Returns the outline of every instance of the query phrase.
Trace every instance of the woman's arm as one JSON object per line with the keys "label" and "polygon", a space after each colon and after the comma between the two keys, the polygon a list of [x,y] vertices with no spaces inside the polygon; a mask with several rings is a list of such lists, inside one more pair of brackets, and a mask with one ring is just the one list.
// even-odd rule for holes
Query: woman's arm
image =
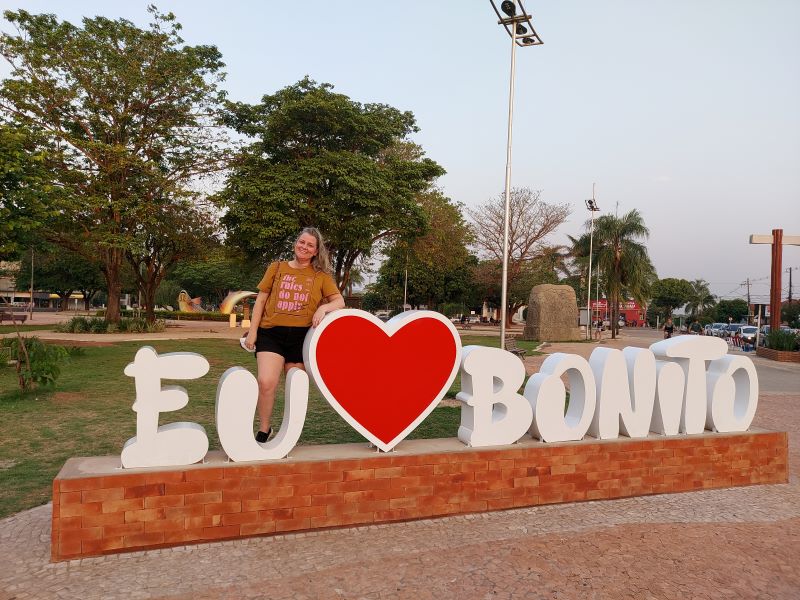
{"label": "woman's arm", "polygon": [[329,296],[324,299],[324,303],[321,304],[315,312],[312,318],[312,326],[317,327],[327,313],[345,307],[345,302],[340,292]]}
{"label": "woman's arm", "polygon": [[251,322],[246,339],[245,344],[246,347],[251,350],[255,348],[255,344],[258,328],[261,321],[265,305],[269,297],[269,294],[264,292],[259,292],[256,299],[251,316]]}

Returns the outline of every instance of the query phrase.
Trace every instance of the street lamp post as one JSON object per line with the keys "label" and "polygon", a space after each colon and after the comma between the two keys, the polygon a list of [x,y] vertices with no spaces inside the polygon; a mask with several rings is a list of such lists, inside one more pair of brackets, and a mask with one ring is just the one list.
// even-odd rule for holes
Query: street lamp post
{"label": "street lamp post", "polygon": [[587,339],[591,339],[591,301],[590,303],[591,295],[592,264],[593,244],[593,235],[594,213],[599,211],[595,199],[595,185],[593,182],[593,195],[591,199],[585,201],[587,208],[591,214],[590,243],[588,276],[587,297]]}
{"label": "street lamp post", "polygon": [[517,44],[522,47],[544,44],[533,28],[530,15],[526,12],[521,0],[505,0],[500,4],[500,9],[506,16],[501,15],[496,6],[494,0],[490,0],[491,4],[499,19],[498,24],[503,25],[512,40],[511,51],[511,64],[508,117],[507,148],[505,179],[505,193],[502,270],[501,304],[500,327],[500,348],[505,350],[505,341],[507,302],[508,246],[510,199],[511,161],[512,153],[512,135],[513,113],[515,70],[515,51]]}

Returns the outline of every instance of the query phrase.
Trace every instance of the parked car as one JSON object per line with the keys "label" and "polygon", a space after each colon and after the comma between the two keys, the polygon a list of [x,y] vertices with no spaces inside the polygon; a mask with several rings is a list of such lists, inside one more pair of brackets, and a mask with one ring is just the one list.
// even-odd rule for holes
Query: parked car
{"label": "parked car", "polygon": [[706,324],[703,329],[703,335],[713,335],[712,330],[713,324]]}
{"label": "parked car", "polygon": [[743,325],[737,323],[735,324],[730,324],[726,326],[724,330],[722,330],[722,337],[726,338],[730,338],[734,336],[740,330]]}
{"label": "parked car", "polygon": [[715,336],[722,337],[722,330],[727,327],[727,323],[713,323],[711,326],[711,334]]}
{"label": "parked car", "polygon": [[758,331],[758,327],[746,325],[740,327],[740,336],[742,340],[746,343],[754,346],[756,339],[756,335]]}

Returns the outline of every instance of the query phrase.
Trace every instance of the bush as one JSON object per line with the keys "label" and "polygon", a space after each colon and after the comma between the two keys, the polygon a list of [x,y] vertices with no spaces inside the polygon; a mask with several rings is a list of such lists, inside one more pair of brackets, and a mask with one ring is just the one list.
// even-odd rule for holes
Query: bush
{"label": "bush", "polygon": [[24,391],[37,385],[52,385],[60,374],[60,363],[69,357],[67,350],[61,346],[45,344],[36,336],[24,338],[18,336],[0,340],[1,356],[14,363],[18,376],[20,388]]}
{"label": "bush", "polygon": [[796,334],[790,331],[778,329],[779,330],[772,330],[767,334],[765,344],[767,348],[782,351],[793,351],[798,349],[799,338]]}
{"label": "bush", "polygon": [[103,319],[93,318],[89,320],[89,331],[92,333],[106,333],[108,328],[108,323]]}
{"label": "bush", "polygon": [[57,327],[57,330],[64,333],[93,333],[97,334],[112,333],[154,333],[164,331],[166,325],[164,319],[158,319],[152,324],[148,324],[144,318],[121,318],[119,324],[109,323],[103,318],[96,317],[92,318],[77,316],[64,323]]}
{"label": "bush", "polygon": [[[212,321],[227,322],[230,315],[217,312],[188,312],[178,311],[156,310],[153,314],[159,319],[185,320],[202,321]],[[96,316],[101,317],[105,316],[105,310],[98,310]],[[137,314],[143,315],[145,311],[137,311]],[[237,314],[241,318],[241,312]],[[123,311],[123,315],[127,311]]]}

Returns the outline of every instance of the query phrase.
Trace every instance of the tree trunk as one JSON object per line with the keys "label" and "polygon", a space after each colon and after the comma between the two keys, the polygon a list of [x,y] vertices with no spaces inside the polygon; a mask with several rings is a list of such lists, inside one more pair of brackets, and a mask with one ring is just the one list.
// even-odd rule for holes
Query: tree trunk
{"label": "tree trunk", "polygon": [[68,310],[68,302],[71,295],[73,291],[68,291],[60,295],[59,302],[59,311],[64,312]]}
{"label": "tree trunk", "polygon": [[611,313],[612,321],[611,323],[612,339],[616,339],[618,333],[619,307],[619,298],[616,294],[613,300],[613,304]]}
{"label": "tree trunk", "polygon": [[103,267],[103,273],[107,286],[107,304],[105,317],[107,322],[119,324],[120,319],[120,298],[121,292],[120,271],[122,255],[122,251],[118,249],[110,249],[107,254],[107,259]]}
{"label": "tree trunk", "polygon": [[96,293],[96,290],[82,290],[84,297],[84,310],[88,313],[91,308],[91,302],[93,298]]}
{"label": "tree trunk", "polygon": [[145,310],[146,320],[148,324],[153,324],[155,320],[154,308],[155,306],[155,296],[157,285],[153,285],[154,281],[150,280],[145,282],[143,293],[143,297],[145,306]]}
{"label": "tree trunk", "polygon": [[513,304],[507,307],[506,318],[506,327],[510,327],[513,322],[512,320],[514,315],[521,305]]}

